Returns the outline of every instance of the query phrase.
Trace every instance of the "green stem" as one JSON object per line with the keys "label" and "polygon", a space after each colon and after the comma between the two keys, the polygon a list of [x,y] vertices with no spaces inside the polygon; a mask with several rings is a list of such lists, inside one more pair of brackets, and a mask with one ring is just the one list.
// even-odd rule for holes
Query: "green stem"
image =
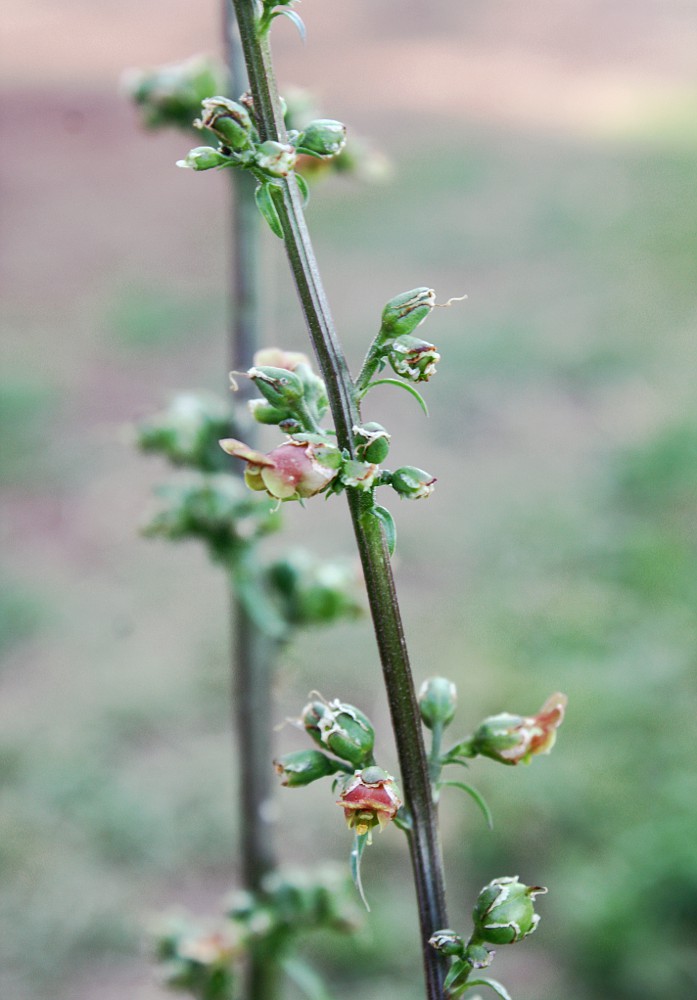
{"label": "green stem", "polygon": [[360,400],[365,394],[372,378],[381,368],[384,346],[381,340],[381,334],[378,334],[369,349],[355,383],[356,396]]}
{"label": "green stem", "polygon": [[[270,806],[273,797],[272,696],[274,669],[280,644],[266,635],[252,617],[245,603],[233,588],[232,598],[233,644],[231,662],[232,669],[233,713],[237,743],[235,770],[238,777],[238,795],[240,822],[240,854],[243,885],[251,892],[260,893],[265,875],[277,866]],[[260,339],[259,246],[260,221],[254,201],[255,178],[240,170],[231,175],[232,225],[232,301],[229,359],[232,370],[245,370],[250,367]],[[252,952],[247,965],[244,987],[245,1000],[275,1000],[279,995],[279,966],[270,957]],[[233,97],[237,97],[247,86],[244,59],[229,0],[223,0],[226,55]],[[256,427],[251,426],[244,436],[253,446]]]}
{"label": "green stem", "polygon": [[432,735],[431,748],[429,756],[429,767],[430,779],[434,787],[434,792],[442,770],[441,751],[443,728],[442,723],[435,723],[432,728]]}
{"label": "green stem", "polygon": [[[365,578],[396,741],[404,791],[413,824],[408,835],[417,896],[428,1000],[442,1000],[447,962],[427,944],[434,930],[447,926],[442,863],[438,830],[418,709],[387,547],[380,520],[371,514],[372,496],[350,488],[347,495]],[[354,388],[324,292],[302,210],[302,198],[293,174],[283,184],[283,203],[278,206],[288,258],[322,376],[326,383],[339,446],[356,455],[352,426],[361,422]],[[238,22],[261,138],[284,141],[285,131],[275,82],[268,38],[258,38],[253,0],[232,0]]]}

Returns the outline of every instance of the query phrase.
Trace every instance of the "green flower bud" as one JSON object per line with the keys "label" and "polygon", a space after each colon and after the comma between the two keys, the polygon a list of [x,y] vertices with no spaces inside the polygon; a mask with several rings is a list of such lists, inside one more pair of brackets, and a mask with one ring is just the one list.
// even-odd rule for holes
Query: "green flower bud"
{"label": "green flower bud", "polygon": [[344,148],[346,141],[346,126],[338,121],[326,119],[319,119],[311,122],[300,134],[297,146],[298,152],[322,158],[327,158],[337,155]]}
{"label": "green flower bud", "polygon": [[387,357],[395,373],[408,380],[416,382],[427,381],[436,373],[436,365],[441,358],[434,345],[422,339],[407,335],[401,335],[390,344],[387,353]]}
{"label": "green flower bud", "polygon": [[248,408],[254,419],[261,424],[270,425],[279,425],[283,421],[287,419],[287,411],[272,406],[263,399],[253,399],[248,401]]}
{"label": "green flower bud", "polygon": [[473,912],[474,934],[478,940],[495,944],[513,943],[533,933],[540,919],[534,910],[533,898],[548,891],[543,887],[529,887],[519,882],[519,877],[515,876],[495,879],[482,889]]}
{"label": "green flower bud", "polygon": [[423,723],[429,729],[433,729],[437,726],[444,728],[449,725],[455,714],[457,703],[457,691],[454,683],[444,677],[434,677],[426,680],[421,686],[418,697],[420,711]]}
{"label": "green flower bud", "polygon": [[233,165],[232,158],[211,147],[206,146],[202,146],[191,149],[184,159],[176,162],[177,167],[192,169],[196,171],[201,171],[221,167],[227,167]]}
{"label": "green flower bud", "polygon": [[381,424],[374,422],[370,422],[364,425],[352,427],[356,438],[358,457],[367,462],[379,465],[386,457],[389,451],[391,436]]}
{"label": "green flower bud", "polygon": [[423,470],[413,467],[402,467],[393,472],[391,478],[391,484],[393,488],[402,498],[413,499],[419,499],[429,497],[433,491],[436,479]]}
{"label": "green flower bud", "polygon": [[425,287],[420,287],[396,296],[387,303],[382,314],[381,333],[384,338],[392,338],[411,333],[423,322],[435,306],[435,290]]}
{"label": "green flower bud", "polygon": [[464,955],[465,945],[462,937],[450,929],[442,929],[434,933],[429,940],[429,944],[437,951],[447,956],[460,956]]}
{"label": "green flower bud", "polygon": [[264,173],[274,177],[286,177],[290,171],[294,168],[297,157],[295,150],[291,145],[279,143],[273,140],[267,140],[256,147],[255,166]]}
{"label": "green flower bud", "polygon": [[308,363],[301,362],[296,365],[294,372],[301,381],[304,388],[304,400],[306,404],[314,413],[318,422],[327,411],[329,406],[325,383],[323,379],[313,371]]}
{"label": "green flower bud", "polygon": [[198,128],[207,129],[214,133],[221,141],[225,145],[238,152],[250,147],[252,141],[257,135],[249,112],[240,104],[220,96],[206,98],[202,103],[202,116],[193,123]]}
{"label": "green flower bud", "polygon": [[286,369],[267,366],[249,368],[247,375],[253,381],[256,387],[270,404],[287,415],[296,403],[303,398],[304,392],[303,383],[297,374]]}
{"label": "green flower bud", "polygon": [[378,465],[352,460],[346,460],[343,464],[341,475],[341,481],[344,486],[365,490],[370,489],[373,485],[375,478],[379,471]]}
{"label": "green flower bud", "polygon": [[375,736],[373,727],[369,719],[353,705],[341,703],[336,699],[327,704],[320,701],[315,701],[308,704],[303,711],[302,719],[305,729],[317,744],[327,748],[338,757],[349,762],[356,767],[364,766],[372,756]]}
{"label": "green flower bud", "polygon": [[276,771],[282,778],[282,785],[290,787],[305,786],[323,777],[334,774],[341,769],[340,764],[319,751],[313,750],[302,750],[288,753],[275,760],[274,765]]}

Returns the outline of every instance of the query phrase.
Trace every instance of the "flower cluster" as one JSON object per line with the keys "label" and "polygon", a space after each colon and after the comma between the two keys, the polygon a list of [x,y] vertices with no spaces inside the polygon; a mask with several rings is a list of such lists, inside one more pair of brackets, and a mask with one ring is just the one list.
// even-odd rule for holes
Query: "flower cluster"
{"label": "flower cluster", "polygon": [[[204,145],[193,148],[177,165],[198,171],[220,168],[241,168],[250,171],[258,182],[256,197],[257,206],[272,230],[279,238],[283,235],[279,216],[273,199],[280,194],[279,182],[286,178],[295,168],[299,156],[328,160],[340,154],[346,143],[346,127],[336,120],[323,118],[311,121],[301,130],[290,130],[283,141],[272,139],[262,139],[256,122],[253,103],[249,95],[245,93],[238,102],[223,96],[207,97],[201,101],[202,115],[192,123],[196,128],[209,132],[218,140],[218,146]],[[308,196],[307,184],[300,174],[295,177],[306,201]]]}
{"label": "flower cluster", "polygon": [[471,987],[482,985],[490,987],[502,998],[508,997],[508,993],[495,979],[472,979],[472,974],[491,965],[495,952],[487,948],[486,944],[510,944],[521,940],[534,932],[540,919],[534,908],[534,898],[547,892],[546,888],[537,886],[529,887],[520,882],[518,876],[495,878],[481,890],[473,911],[473,931],[467,944],[459,934],[449,928],[436,931],[428,942],[437,951],[453,960],[444,984],[446,995],[451,998],[458,997]]}
{"label": "flower cluster", "polygon": [[227,85],[225,69],[216,61],[204,56],[196,56],[179,63],[166,65],[150,70],[129,70],[123,75],[122,86],[142,112],[144,124],[149,128],[175,127],[189,130],[203,100],[224,90]]}
{"label": "flower cluster", "polygon": [[320,930],[348,933],[357,930],[359,915],[352,898],[350,882],[336,866],[324,866],[308,871],[298,868],[273,870],[263,878],[258,893],[241,890],[234,892],[225,903],[224,917],[207,921],[194,918],[182,912],[162,917],[153,931],[154,944],[163,983],[174,990],[207,1000],[230,1000],[243,976],[244,962],[252,955],[266,953],[270,948],[277,952],[288,947],[300,934]]}
{"label": "flower cluster", "polygon": [[274,762],[283,784],[289,787],[306,785],[328,775],[340,775],[340,794],[337,804],[341,806],[349,828],[355,830],[357,836],[364,837],[376,826],[382,828],[395,817],[402,803],[394,778],[375,764],[374,755],[375,732],[370,720],[355,706],[335,700],[327,702],[316,696],[304,707],[300,722],[305,731],[322,750],[300,750],[283,755]]}
{"label": "flower cluster", "polygon": [[304,500],[322,493],[338,493],[348,487],[372,492],[378,485],[390,485],[401,498],[418,499],[430,496],[436,479],[424,470],[405,465],[393,472],[380,468],[389,451],[390,435],[382,425],[372,422],[353,426],[356,444],[355,458],[337,447],[332,432],[323,429],[321,423],[328,409],[326,388],[322,379],[313,372],[305,354],[270,348],[256,353],[252,367],[245,373],[261,395],[248,403],[252,414],[259,423],[276,425],[287,434],[286,440],[270,452],[263,453],[234,438],[222,438],[219,443],[224,452],[247,463],[243,479],[252,491],[265,492],[277,501]]}

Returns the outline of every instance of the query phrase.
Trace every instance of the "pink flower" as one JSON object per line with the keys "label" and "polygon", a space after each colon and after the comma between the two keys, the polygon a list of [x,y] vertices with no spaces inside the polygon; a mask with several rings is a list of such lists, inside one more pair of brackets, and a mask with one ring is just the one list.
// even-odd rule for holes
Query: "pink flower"
{"label": "pink flower", "polygon": [[348,827],[355,829],[357,835],[364,835],[377,825],[382,828],[395,817],[402,803],[394,779],[379,767],[371,766],[360,771],[356,771],[354,775],[348,779],[337,803],[343,808]]}
{"label": "pink flower", "polygon": [[549,753],[556,739],[556,731],[563,721],[567,699],[564,694],[554,693],[544,704],[537,715],[530,717],[522,717],[505,713],[485,719],[472,738],[472,750],[477,754],[489,757],[502,763],[513,765],[523,762],[527,764],[534,755]]}
{"label": "pink flower", "polygon": [[246,486],[255,491],[266,491],[270,496],[280,500],[294,500],[314,496],[326,488],[337,475],[340,456],[339,450],[330,445],[318,444],[289,440],[267,454],[253,450],[243,443],[234,439],[225,439],[219,442],[224,451],[247,462],[245,473]]}
{"label": "pink flower", "polygon": [[255,353],[252,366],[256,368],[268,366],[293,371],[301,364],[310,367],[310,360],[306,355],[300,352],[287,351],[280,348],[271,347],[260,350]]}

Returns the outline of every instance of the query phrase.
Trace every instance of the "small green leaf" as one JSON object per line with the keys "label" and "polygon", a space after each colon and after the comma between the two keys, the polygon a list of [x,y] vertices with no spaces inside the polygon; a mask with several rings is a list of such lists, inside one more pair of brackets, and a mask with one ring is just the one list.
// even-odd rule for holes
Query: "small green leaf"
{"label": "small green leaf", "polygon": [[473,798],[479,807],[483,814],[489,830],[493,829],[493,817],[490,808],[481,794],[473,787],[463,782],[448,780],[438,781],[438,789],[445,786],[456,787],[464,791]]}
{"label": "small green leaf", "polygon": [[[451,966],[444,982],[444,993],[450,997],[456,997],[460,995],[471,985],[466,981],[471,970],[471,964],[465,960],[461,959],[456,959]],[[464,974],[464,977],[460,983],[457,982],[458,978]]]}
{"label": "small green leaf", "polygon": [[429,415],[427,406],[422,396],[413,386],[408,383],[391,378],[385,378],[372,381],[368,384],[365,390],[361,395],[365,395],[369,389],[375,386],[383,384],[395,385],[404,389],[414,396],[427,417]]}
{"label": "small green leaf", "polygon": [[351,877],[368,912],[370,912],[370,907],[365,896],[362,884],[360,872],[360,867],[363,853],[367,844],[370,832],[360,835],[356,835],[354,841],[350,856],[350,863]]}
{"label": "small green leaf", "polygon": [[510,995],[503,985],[497,981],[492,979],[483,978],[476,980],[471,980],[467,985],[468,987],[475,986],[487,986],[493,990],[502,1000],[511,1000]]}
{"label": "small green leaf", "polygon": [[395,522],[390,512],[382,506],[376,505],[371,510],[372,515],[379,519],[385,532],[388,549],[390,556],[394,555],[396,546],[397,534]]}
{"label": "small green leaf", "polygon": [[306,207],[309,201],[310,196],[309,187],[305,178],[301,174],[295,173],[295,176],[297,184],[303,199],[303,207]]}
{"label": "small green leaf", "polygon": [[303,42],[305,42],[307,37],[305,25],[300,16],[295,11],[287,9],[280,9],[273,12],[272,19],[279,16],[287,16],[295,25]]}
{"label": "small green leaf", "polygon": [[255,202],[260,212],[268,224],[274,234],[283,240],[283,234],[280,219],[272,197],[269,184],[259,184],[255,191]]}

